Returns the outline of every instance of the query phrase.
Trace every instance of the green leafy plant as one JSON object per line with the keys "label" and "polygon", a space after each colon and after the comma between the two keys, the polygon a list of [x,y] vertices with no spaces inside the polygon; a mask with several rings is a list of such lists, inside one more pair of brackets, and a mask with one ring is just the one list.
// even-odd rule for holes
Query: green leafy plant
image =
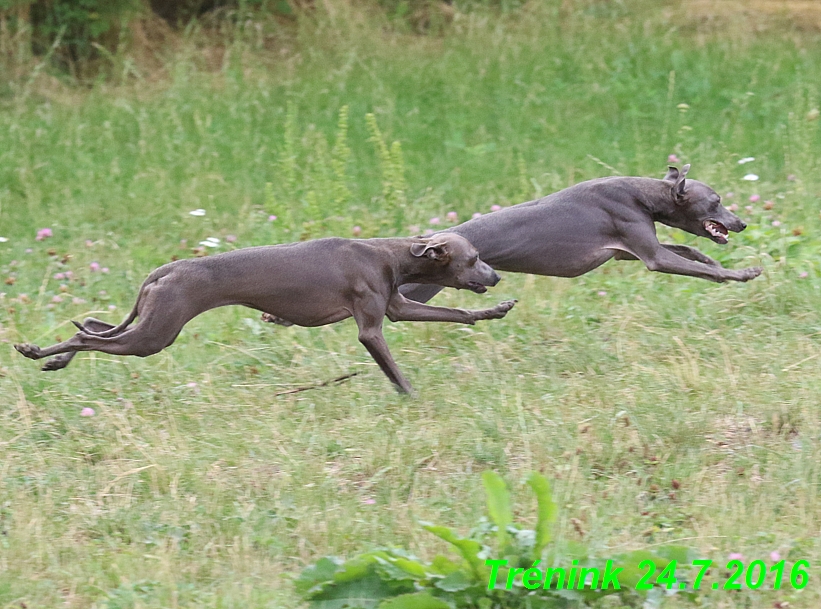
{"label": "green leafy plant", "polygon": [[[387,548],[364,553],[345,561],[327,557],[306,568],[296,581],[296,589],[313,609],[545,609],[588,606],[609,595],[619,595],[622,603],[658,605],[665,592],[657,585],[637,586],[645,571],[639,568],[640,563],[662,570],[674,559],[680,564],[690,564],[697,554],[689,548],[671,545],[602,557],[594,555],[584,544],[568,541],[551,543],[551,528],[557,514],[548,481],[539,473],[532,473],[527,481],[537,500],[536,529],[524,528],[514,523],[508,487],[498,474],[487,470],[482,476],[487,502],[488,516],[464,538],[446,527],[423,523],[423,528],[452,546],[459,558],[437,555],[430,561],[423,561],[403,549]],[[592,578],[580,577],[580,583],[573,585],[573,577],[560,586],[557,568],[571,569],[571,565],[580,572],[617,573],[618,586],[591,583]],[[690,600],[695,600],[696,592],[678,593]],[[533,568],[539,565],[543,566],[541,580]],[[544,586],[545,571],[550,581],[549,589]]]}
{"label": "green leafy plant", "polygon": [[371,142],[375,145],[377,151],[382,179],[382,195],[385,207],[392,216],[395,224],[394,228],[399,229],[404,225],[404,209],[407,202],[407,184],[405,178],[405,171],[401,145],[398,141],[394,141],[389,148],[386,144],[374,114],[370,113],[365,116]]}
{"label": "green leafy plant", "polygon": [[87,61],[92,58],[100,46],[100,42],[107,43],[115,49],[119,32],[126,23],[142,9],[138,0],[54,0],[50,2],[32,2],[30,7],[33,30],[33,48],[36,54],[44,54],[57,41],[60,47],[59,57],[70,63]]}

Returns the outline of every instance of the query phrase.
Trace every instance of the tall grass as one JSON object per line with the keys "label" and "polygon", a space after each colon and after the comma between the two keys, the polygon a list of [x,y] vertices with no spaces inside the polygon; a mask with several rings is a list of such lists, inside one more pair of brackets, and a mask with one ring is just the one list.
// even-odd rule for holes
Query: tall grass
{"label": "tall grass", "polygon": [[[129,73],[123,84],[101,84],[84,94],[53,83],[45,66],[24,95],[6,96],[0,119],[0,237],[0,387],[0,605],[99,607],[296,607],[288,575],[318,556],[396,542],[428,557],[444,548],[415,536],[414,517],[467,528],[483,510],[475,479],[488,466],[515,482],[534,469],[555,480],[560,537],[585,537],[594,547],[632,549],[681,537],[716,559],[740,551],[748,561],[778,553],[818,562],[819,371],[818,159],[819,36],[776,22],[762,32],[701,23],[688,15],[686,4],[638,2],[535,3],[507,15],[478,10],[459,14],[439,35],[417,36],[391,30],[379,17],[333,2],[280,38],[274,53],[250,36],[229,38],[217,68],[203,62],[197,36],[186,42],[159,80]],[[762,261],[768,273],[749,285],[721,285],[649,273],[636,264],[615,262],[576,280],[509,275],[488,296],[442,293],[438,303],[474,307],[513,296],[521,301],[507,319],[470,328],[428,324],[388,324],[385,333],[400,366],[420,392],[416,400],[399,398],[358,344],[350,322],[319,329],[269,328],[247,309],[216,310],[191,322],[171,349],[146,360],[83,354],[64,372],[45,374],[12,350],[13,342],[49,343],[72,333],[68,321],[90,313],[116,322],[126,314],[146,273],[175,256],[329,235],[387,236],[434,228],[428,221],[456,210],[460,220],[604,174],[662,175],[670,153],[693,165],[692,173],[738,204],[751,227],[722,248],[698,241],[700,249],[734,267]],[[818,606],[818,587],[802,591],[715,593],[709,601],[727,607]],[[277,395],[354,371],[364,372],[341,386]],[[695,243],[696,239],[662,229],[664,238]],[[208,236],[221,239],[219,249],[198,245]],[[36,242],[36,231],[47,226],[54,236]]]}

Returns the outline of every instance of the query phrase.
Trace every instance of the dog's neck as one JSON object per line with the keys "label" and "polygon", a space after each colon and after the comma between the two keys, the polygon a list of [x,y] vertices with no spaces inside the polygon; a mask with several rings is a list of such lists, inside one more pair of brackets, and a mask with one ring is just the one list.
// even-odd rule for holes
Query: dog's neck
{"label": "dog's neck", "polygon": [[394,258],[393,269],[395,285],[400,285],[408,283],[435,283],[439,280],[442,266],[435,261],[423,256],[418,258],[410,253],[411,245],[420,241],[415,238],[406,238],[401,240],[404,246],[397,249]]}
{"label": "dog's neck", "polygon": [[628,191],[634,202],[644,208],[654,220],[661,221],[669,215],[675,204],[671,183],[660,179],[637,177],[622,178],[626,183]]}

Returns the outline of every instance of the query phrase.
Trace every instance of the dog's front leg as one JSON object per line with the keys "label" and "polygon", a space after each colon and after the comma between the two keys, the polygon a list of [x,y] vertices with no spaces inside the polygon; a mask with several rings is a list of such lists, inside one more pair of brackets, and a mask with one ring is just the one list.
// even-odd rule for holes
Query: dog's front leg
{"label": "dog's front leg", "polygon": [[654,271],[696,277],[718,282],[733,281],[746,282],[760,275],[762,271],[762,267],[752,267],[736,270],[701,263],[686,259],[666,248],[660,246],[648,254],[637,254],[649,270]]}
{"label": "dog's front leg", "polygon": [[[683,258],[711,266],[722,267],[719,262],[705,255],[696,249],[685,245],[669,244],[658,244],[662,247]],[[630,261],[640,260],[639,257],[623,250],[617,250],[613,258],[617,260]]]}
{"label": "dog's front leg", "polygon": [[386,307],[383,297],[374,294],[373,298],[362,303],[355,303],[353,315],[359,329],[359,341],[363,344],[384,373],[395,386],[400,393],[410,394],[414,389],[404,377],[392,357],[382,332],[382,323],[385,315]]}
{"label": "dog's front leg", "polygon": [[662,247],[686,259],[691,260],[712,266],[723,267],[720,263],[692,247],[684,245],[672,244],[661,244]]}
{"label": "dog's front leg", "polygon": [[618,248],[628,252],[641,260],[650,271],[696,277],[716,282],[734,281],[745,282],[761,275],[762,267],[753,267],[737,270],[695,261],[685,256],[698,251],[684,246],[676,246],[672,250],[670,246],[659,243],[656,236],[655,227],[652,222],[633,222],[624,222],[619,227],[622,247]]}
{"label": "dog's front leg", "polygon": [[432,284],[404,284],[399,287],[400,292],[408,299],[414,301],[424,303],[430,300],[443,289],[443,286]]}
{"label": "dog's front leg", "polygon": [[505,301],[489,309],[477,310],[469,310],[432,306],[409,300],[397,292],[394,292],[388,305],[387,316],[392,321],[453,322],[473,325],[478,320],[497,319],[503,318],[516,304],[515,300]]}

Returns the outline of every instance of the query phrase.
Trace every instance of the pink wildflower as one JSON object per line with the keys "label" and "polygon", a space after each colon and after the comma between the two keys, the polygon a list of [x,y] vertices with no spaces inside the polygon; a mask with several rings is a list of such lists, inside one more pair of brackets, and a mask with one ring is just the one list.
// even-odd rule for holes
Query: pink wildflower
{"label": "pink wildflower", "polygon": [[430,219],[429,223],[432,225],[436,225],[440,224],[440,218],[438,217],[434,217]]}
{"label": "pink wildflower", "polygon": [[96,272],[100,270],[100,267],[99,263],[95,262],[91,262],[89,266],[91,272]]}
{"label": "pink wildflower", "polygon": [[475,212],[472,216],[473,219],[475,219],[482,216],[483,215],[479,212]]}
{"label": "pink wildflower", "polygon": [[730,553],[729,555],[729,559],[732,560],[743,560],[744,556],[740,553]]}
{"label": "pink wildflower", "polygon": [[452,223],[456,223],[458,220],[458,216],[457,212],[453,211],[451,211],[446,214],[446,218],[448,222]]}
{"label": "pink wildflower", "polygon": [[90,417],[95,416],[95,410],[89,407],[86,407],[81,410],[80,416],[85,417]]}
{"label": "pink wildflower", "polygon": [[754,203],[759,201],[760,199],[760,195],[756,194],[754,194],[749,197],[749,201]]}
{"label": "pink wildflower", "polygon": [[781,560],[781,556],[779,552],[777,551],[772,551],[770,554],[770,558],[775,562],[777,562]]}
{"label": "pink wildflower", "polygon": [[490,207],[491,212],[495,212],[501,210],[501,206],[495,204]]}
{"label": "pink wildflower", "polygon": [[734,203],[728,206],[727,205],[727,209],[732,212],[734,212],[738,210],[739,208],[738,204]]}
{"label": "pink wildflower", "polygon": [[237,238],[235,235],[227,235],[225,238],[226,241],[230,243],[232,243],[236,242]]}
{"label": "pink wildflower", "polygon": [[269,215],[268,217],[268,221],[271,222],[278,220],[276,215]]}
{"label": "pink wildflower", "polygon": [[34,238],[38,241],[42,241],[46,238],[49,238],[53,236],[52,228],[42,228],[37,231],[36,238]]}
{"label": "pink wildflower", "polygon": [[668,163],[679,163],[680,161],[676,154],[670,154],[668,157]]}
{"label": "pink wildflower", "polygon": [[359,237],[361,234],[362,230],[360,226],[357,225],[353,227],[352,232],[352,233],[354,237]]}

